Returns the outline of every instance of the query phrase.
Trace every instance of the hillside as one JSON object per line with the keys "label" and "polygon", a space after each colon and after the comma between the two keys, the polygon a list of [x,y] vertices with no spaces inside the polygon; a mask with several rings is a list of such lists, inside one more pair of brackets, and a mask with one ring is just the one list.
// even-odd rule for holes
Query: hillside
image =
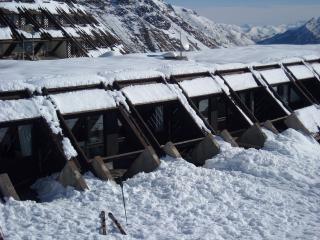
{"label": "hillside", "polygon": [[317,18],[313,18],[302,26],[298,28],[292,29],[289,30],[281,34],[278,34],[272,37],[259,42],[261,44],[319,44],[320,42],[320,18],[316,19]]}
{"label": "hillside", "polygon": [[95,0],[87,1],[81,0],[82,4],[86,5],[91,12],[99,18],[101,22],[118,35],[125,46],[132,52],[147,52],[180,50],[180,33],[185,47],[190,48],[190,50],[243,45],[253,44],[253,41],[246,37],[243,33],[240,27],[231,25],[217,24],[206,18],[199,15],[194,11],[170,5],[161,0],[141,0],[137,1],[121,0],[116,1],[108,0],[99,1]]}
{"label": "hillside", "polygon": [[300,27],[306,23],[305,21],[301,21],[291,24],[271,25],[258,26],[252,25],[248,25],[248,24],[241,27],[241,28],[247,36],[255,42],[258,42],[272,37],[278,34],[284,33],[285,32],[291,29],[295,29],[299,27]]}

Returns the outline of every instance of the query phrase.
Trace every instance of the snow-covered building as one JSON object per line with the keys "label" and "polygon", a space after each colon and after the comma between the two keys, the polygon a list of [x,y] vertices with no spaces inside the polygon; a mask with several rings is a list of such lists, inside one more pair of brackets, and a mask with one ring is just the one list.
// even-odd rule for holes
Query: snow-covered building
{"label": "snow-covered building", "polygon": [[[158,58],[130,56],[122,56],[123,61],[119,64],[118,58],[79,59],[51,61],[49,66],[48,61],[28,62],[19,61],[13,68],[11,61],[3,61],[6,67],[0,73],[1,79],[9,78],[0,82],[0,176],[7,173],[13,185],[11,189],[15,188],[22,199],[30,199],[29,187],[38,178],[61,172],[56,176],[63,184],[85,189],[86,185],[80,175],[89,170],[102,179],[122,180],[130,177],[141,171],[150,173],[160,165],[159,157],[169,155],[177,158],[182,157],[198,166],[204,165],[206,161],[220,152],[220,146],[214,135],[218,135],[234,146],[257,149],[263,147],[266,137],[261,128],[263,126],[276,133],[291,127],[319,140],[320,124],[320,108],[317,100],[319,96],[311,87],[319,85],[319,61],[288,64],[258,65],[244,68],[223,66],[214,70],[197,65],[193,62],[168,62],[160,68],[152,68],[166,61]],[[312,85],[305,84],[302,88],[297,82],[300,78],[312,80]],[[43,72],[35,70],[43,65],[47,69]],[[296,71],[291,66],[307,69]],[[128,69],[128,63],[133,64]]]}
{"label": "snow-covered building", "polygon": [[77,4],[73,1],[33,0],[16,1],[10,0],[2,0],[0,3],[0,58],[28,59],[65,58],[87,56],[98,56],[113,50],[122,51],[117,38],[113,33],[102,26],[92,15],[87,12],[85,8]]}

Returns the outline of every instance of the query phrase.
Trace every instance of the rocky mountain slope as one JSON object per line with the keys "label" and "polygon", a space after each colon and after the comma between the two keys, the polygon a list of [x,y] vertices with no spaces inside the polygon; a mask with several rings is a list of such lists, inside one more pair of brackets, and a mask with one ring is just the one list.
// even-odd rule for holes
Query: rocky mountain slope
{"label": "rocky mountain slope", "polygon": [[240,27],[231,25],[217,24],[206,18],[199,15],[194,11],[170,5],[161,0],[80,0],[81,3],[87,6],[90,11],[99,18],[101,22],[118,35],[124,46],[128,48],[130,52],[149,52],[178,50],[181,48],[180,39],[181,36],[184,47],[193,50],[221,47],[245,45],[253,44],[253,41],[246,36],[242,31]]}
{"label": "rocky mountain slope", "polygon": [[291,29],[281,34],[278,34],[272,37],[259,42],[261,44],[319,44],[320,42],[320,18],[316,19],[317,18],[314,18],[309,21],[300,27],[293,29]]}

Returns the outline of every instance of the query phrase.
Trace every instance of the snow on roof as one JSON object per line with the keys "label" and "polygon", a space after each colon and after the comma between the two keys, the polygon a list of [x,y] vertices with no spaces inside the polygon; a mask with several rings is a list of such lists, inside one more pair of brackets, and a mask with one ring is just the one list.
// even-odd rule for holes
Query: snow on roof
{"label": "snow on roof", "polygon": [[244,73],[240,74],[236,74],[228,75],[223,76],[224,78],[230,86],[234,91],[239,91],[248,89],[258,87],[258,85],[253,77],[254,76],[250,73]]}
{"label": "snow on roof", "polygon": [[203,78],[198,78],[190,80],[186,80],[179,83],[180,86],[182,87],[189,97],[194,97],[198,96],[211,94],[220,93],[223,91],[216,81],[210,77],[205,77]]}
{"label": "snow on roof", "polygon": [[61,112],[63,114],[76,113],[78,112],[89,111],[107,109],[116,108],[117,105],[113,97],[111,92],[100,89],[95,89],[91,90],[87,90],[58,94],[54,95],[50,95],[50,97],[54,102],[57,106],[57,107]]}
{"label": "snow on roof", "polygon": [[178,98],[176,94],[166,85],[161,83],[152,83],[154,84],[139,85],[129,86],[122,89],[122,91],[127,98],[131,100],[132,103],[136,105],[150,103],[162,102],[164,101],[175,100]]}
{"label": "snow on roof", "polygon": [[36,106],[32,100],[30,99],[21,99],[17,100],[13,100],[1,101],[0,99],[0,110],[1,108],[0,115],[0,122],[4,122],[18,120],[28,119],[40,117],[40,114]]}
{"label": "snow on roof", "polygon": [[276,69],[265,70],[259,71],[266,81],[270,84],[277,84],[281,83],[290,82],[289,78],[286,75],[284,71],[280,68]]}
{"label": "snow on roof", "polygon": [[70,36],[75,37],[80,37],[79,32],[78,34],[78,29],[77,29],[73,27],[62,27]]}
{"label": "snow on roof", "polygon": [[10,28],[8,27],[0,27],[0,40],[3,40],[12,39],[12,33]]}
{"label": "snow on roof", "polygon": [[117,78],[118,80],[125,79],[123,72],[131,72],[127,78],[131,77],[136,79],[142,78],[145,73],[148,77],[153,76],[153,72],[167,76],[176,72],[184,74],[192,72],[206,72],[214,68],[214,64],[222,61],[226,63],[236,61],[251,62],[256,58],[260,61],[264,56],[269,62],[295,54],[297,55],[312,54],[310,53],[318,54],[319,46],[289,46],[285,45],[272,47],[258,46],[243,47],[228,49],[213,49],[188,53],[189,61],[171,61],[156,57],[151,57],[146,54],[130,54],[122,56],[109,56],[98,58],[80,58],[53,60],[27,61],[0,60],[0,91],[5,91],[22,90],[27,88],[33,91],[41,87],[54,88],[72,86],[77,86],[91,84],[96,84],[102,82],[109,82]]}
{"label": "snow on roof", "polygon": [[27,38],[32,39],[30,38],[40,39],[41,37],[41,33],[39,32],[35,32],[33,35],[30,33],[20,29],[16,29],[16,31],[23,35],[26,39]]}
{"label": "snow on roof", "polygon": [[311,66],[313,67],[314,71],[320,75],[320,63],[312,63]]}
{"label": "snow on roof", "polygon": [[56,38],[60,38],[64,37],[63,32],[61,30],[47,29],[42,29],[44,28],[40,29],[41,32],[50,34],[52,36],[50,37]]}
{"label": "snow on roof", "polygon": [[[17,2],[13,1],[9,2],[0,2],[0,8],[3,8],[16,13],[19,13],[19,8],[25,8],[31,10],[38,10],[41,8],[46,9],[52,13],[53,14],[58,14],[57,8],[58,9],[60,9],[68,13],[70,13],[70,9],[74,7],[72,7],[65,3],[61,2],[46,0],[35,0],[35,2],[33,3]],[[82,6],[81,9],[83,9]],[[77,7],[78,9],[78,4]]]}
{"label": "snow on roof", "polygon": [[313,78],[315,77],[312,71],[311,71],[304,65],[297,65],[293,66],[288,66],[288,68],[293,75],[299,80],[310,79],[308,78]]}
{"label": "snow on roof", "polygon": [[311,105],[313,106],[306,107],[295,111],[296,115],[298,118],[311,133],[317,133],[319,132],[320,122],[320,106],[316,105]]}

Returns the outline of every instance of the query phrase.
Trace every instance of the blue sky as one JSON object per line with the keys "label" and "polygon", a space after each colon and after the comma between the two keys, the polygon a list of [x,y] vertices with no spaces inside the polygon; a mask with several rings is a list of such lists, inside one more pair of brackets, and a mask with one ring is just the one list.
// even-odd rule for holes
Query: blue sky
{"label": "blue sky", "polygon": [[261,25],[266,24],[272,24],[293,23],[302,20],[307,20],[313,17],[320,17],[320,0],[268,0],[266,1],[258,0],[187,0],[165,0],[169,3],[190,8],[195,10],[200,14],[212,19],[217,22],[236,24],[240,25],[245,23]]}

